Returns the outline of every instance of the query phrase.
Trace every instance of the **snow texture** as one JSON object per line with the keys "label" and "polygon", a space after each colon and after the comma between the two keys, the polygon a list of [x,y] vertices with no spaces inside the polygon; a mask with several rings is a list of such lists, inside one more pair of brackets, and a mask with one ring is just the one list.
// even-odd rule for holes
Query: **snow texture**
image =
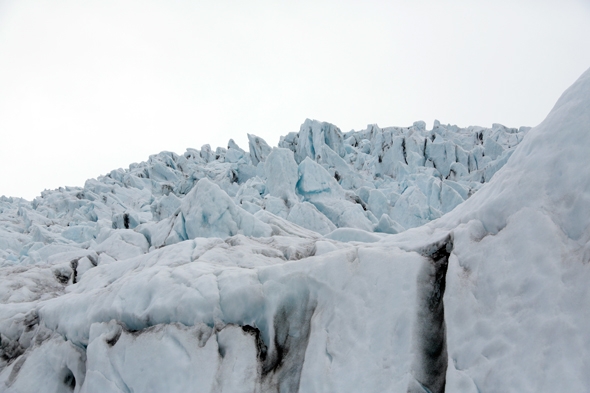
{"label": "snow texture", "polygon": [[149,160],[86,182],[85,187],[47,191],[31,202],[17,198],[0,198],[0,391],[13,392],[446,392],[583,392],[590,386],[590,289],[590,168],[587,151],[590,144],[590,69],[563,94],[545,120],[535,128],[510,129],[496,124],[490,128],[445,126],[436,121],[431,131],[420,121],[407,128],[369,126],[366,130],[343,133],[332,124],[307,119],[298,131],[287,134],[274,149],[258,136],[249,135],[249,153],[230,140],[226,148],[189,149],[182,155],[164,151]]}

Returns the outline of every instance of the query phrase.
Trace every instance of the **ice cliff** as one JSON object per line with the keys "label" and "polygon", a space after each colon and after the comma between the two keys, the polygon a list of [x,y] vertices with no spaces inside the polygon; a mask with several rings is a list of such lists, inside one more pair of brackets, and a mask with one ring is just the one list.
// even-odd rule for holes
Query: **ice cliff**
{"label": "ice cliff", "polygon": [[306,120],[299,130],[282,137],[276,148],[252,134],[246,152],[230,139],[227,148],[189,149],[182,155],[166,152],[151,156],[149,160],[86,182],[84,187],[45,191],[33,201],[2,197],[0,203],[0,391],[17,392],[446,392],[532,392],[585,391],[590,384],[590,289],[590,167],[587,152],[590,141],[590,69],[564,93],[546,119],[536,128],[509,129],[503,126],[461,128],[437,123],[428,131],[422,121],[406,128],[369,126],[366,130],[344,133],[329,123]]}

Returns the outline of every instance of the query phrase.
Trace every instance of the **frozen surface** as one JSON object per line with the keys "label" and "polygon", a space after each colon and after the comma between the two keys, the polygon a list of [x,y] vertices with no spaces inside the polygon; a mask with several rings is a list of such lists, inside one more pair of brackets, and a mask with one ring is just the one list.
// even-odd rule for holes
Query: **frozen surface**
{"label": "frozen surface", "polygon": [[277,148],[250,134],[248,153],[230,139],[227,148],[188,149],[184,156],[164,151],[149,160],[86,182],[84,187],[46,191],[33,201],[0,197],[0,391],[15,392],[445,392],[583,392],[590,386],[590,268],[590,109],[590,74],[589,70],[562,96],[544,122],[532,129],[511,129],[501,126],[460,128],[436,123],[431,131],[420,121],[406,128],[369,126],[366,130],[343,133],[334,125],[307,119],[298,131],[282,137]]}

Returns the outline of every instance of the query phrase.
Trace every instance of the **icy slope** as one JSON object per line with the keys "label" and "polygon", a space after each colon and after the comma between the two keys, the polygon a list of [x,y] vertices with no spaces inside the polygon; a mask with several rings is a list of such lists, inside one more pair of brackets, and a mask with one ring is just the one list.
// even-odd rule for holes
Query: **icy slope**
{"label": "icy slope", "polygon": [[590,144],[590,69],[564,93],[546,119],[530,133],[498,176],[470,201],[443,219],[439,227],[454,227],[459,220],[464,223],[455,229],[455,257],[450,260],[446,303],[451,305],[447,314],[449,353],[455,368],[472,378],[481,391],[586,391],[590,385],[590,292],[588,285],[590,280],[590,162],[588,151]]}
{"label": "icy slope", "polygon": [[449,357],[448,390],[466,392],[526,392],[587,391],[590,384],[590,292],[588,285],[590,278],[590,162],[588,154],[590,143],[590,69],[564,93],[546,119],[530,132],[503,169],[472,198],[441,219],[386,241],[393,247],[408,244],[437,233],[451,231],[454,236],[454,250],[449,260],[445,297],[448,353]]}
{"label": "icy slope", "polygon": [[[545,121],[531,131],[514,151],[524,132],[502,128],[462,130],[439,126],[429,132],[419,123],[407,129],[376,129],[341,134],[332,124],[307,121],[298,133],[288,134],[274,150],[258,137],[250,136],[250,154],[230,142],[228,149],[188,151],[183,157],[164,152],[130,168],[87,183],[84,188],[46,192],[32,203],[6,198],[1,201],[3,266],[0,272],[0,390],[12,392],[360,392],[528,392],[587,391],[589,380],[590,322],[590,166],[585,154],[590,141],[590,69],[563,95]],[[466,197],[475,194],[442,218],[395,235],[375,232],[394,232],[421,224],[444,213],[437,207]]]}

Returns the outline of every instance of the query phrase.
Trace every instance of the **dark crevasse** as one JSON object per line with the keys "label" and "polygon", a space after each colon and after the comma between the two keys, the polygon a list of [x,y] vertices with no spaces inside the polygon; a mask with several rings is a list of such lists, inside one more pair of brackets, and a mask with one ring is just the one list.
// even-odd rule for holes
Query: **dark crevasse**
{"label": "dark crevasse", "polygon": [[445,393],[446,375],[448,363],[446,340],[446,331],[443,300],[446,283],[446,276],[449,256],[453,248],[453,238],[451,233],[443,240],[432,244],[419,251],[423,256],[428,259],[418,276],[418,285],[420,289],[418,295],[418,313],[416,321],[416,330],[415,337],[416,357],[414,361],[413,372],[415,379],[408,388],[409,393],[427,392],[432,393]]}
{"label": "dark crevasse", "polygon": [[285,299],[274,316],[273,325],[274,334],[273,341],[263,359],[259,357],[262,391],[275,392],[298,392],[304,360],[311,331],[311,320],[317,304],[307,291],[302,299]]}

